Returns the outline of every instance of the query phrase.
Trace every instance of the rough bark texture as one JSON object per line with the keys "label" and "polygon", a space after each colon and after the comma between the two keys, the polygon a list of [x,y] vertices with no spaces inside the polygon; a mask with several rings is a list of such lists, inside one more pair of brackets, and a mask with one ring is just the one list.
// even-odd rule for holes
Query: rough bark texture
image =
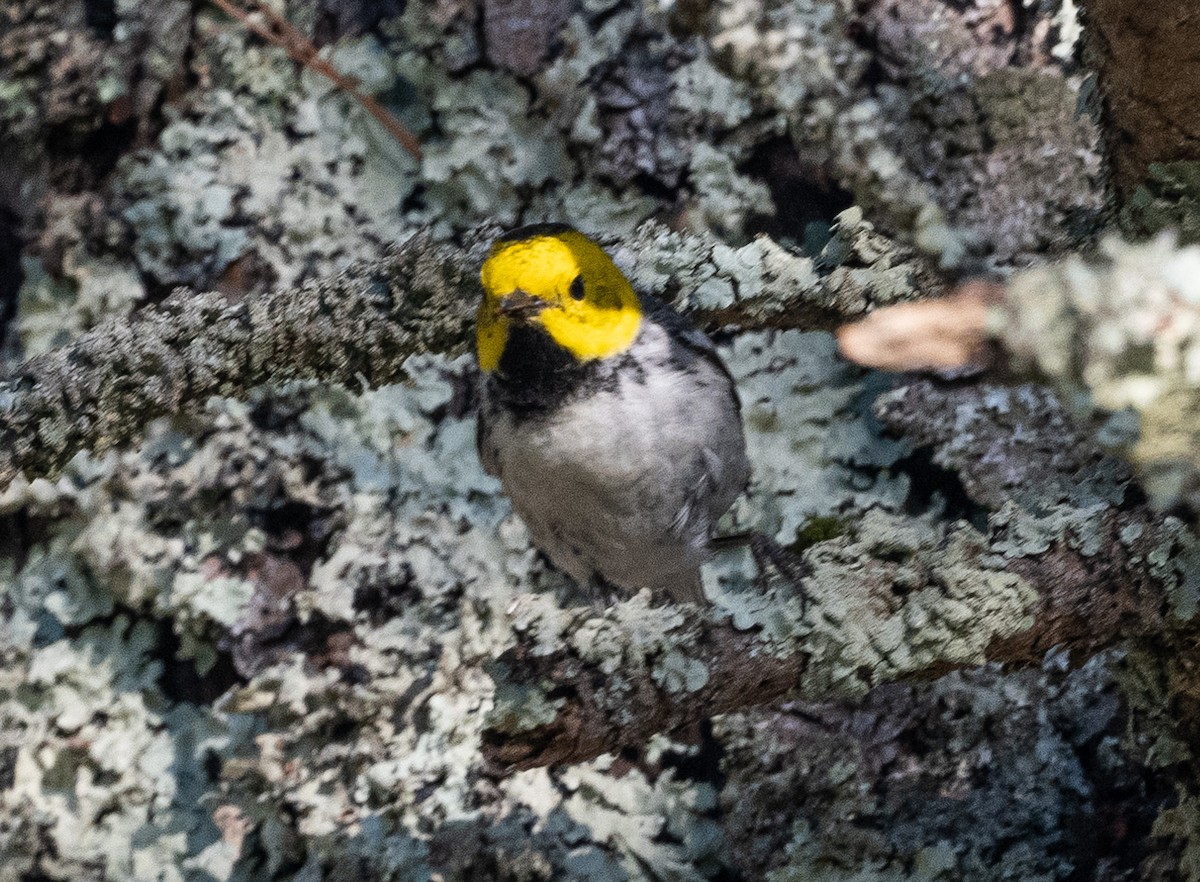
{"label": "rough bark texture", "polygon": [[1090,48],[1103,95],[1108,124],[1106,134],[1114,180],[1122,192],[1129,193],[1146,179],[1150,164],[1200,159],[1200,62],[1194,49],[1200,40],[1200,12],[1190,4],[1164,0],[1089,0],[1082,4],[1088,15]]}
{"label": "rough bark texture", "polygon": [[[406,358],[425,353],[458,354],[468,348],[478,296],[478,268],[496,227],[487,225],[468,234],[462,244],[439,243],[428,234],[416,233],[384,260],[363,264],[335,277],[251,295],[232,303],[223,293],[180,291],[128,320],[111,320],[72,343],[18,365],[7,382],[0,382],[0,489],[22,473],[29,479],[55,473],[80,450],[104,451],[134,442],[153,418],[196,411],[212,395],[243,396],[256,386],[309,378],[348,386],[392,384],[403,378]],[[934,281],[924,285],[920,263],[897,266],[899,277],[865,284],[847,270],[820,278],[812,261],[769,244],[744,248],[738,256],[741,265],[761,275],[778,274],[758,291],[705,303],[686,282],[719,274],[719,243],[699,237],[669,233],[651,224],[629,245],[636,261],[635,274],[678,252],[691,260],[661,293],[680,298],[698,324],[743,328],[830,327],[862,313],[872,305],[936,289]]]}
{"label": "rough bark texture", "polygon": [[526,76],[535,73],[550,54],[550,48],[559,38],[562,28],[579,5],[575,0],[484,0],[483,5],[482,24],[487,57],[494,65]]}
{"label": "rough bark texture", "polygon": [[[1146,512],[1124,517],[1109,511],[1093,529],[1104,555],[1086,553],[1064,538],[1038,553],[1006,554],[1010,538],[1002,526],[971,552],[971,557],[999,556],[1007,572],[1021,576],[1021,584],[975,577],[973,585],[948,588],[955,576],[928,556],[896,564],[894,547],[883,548],[884,556],[848,555],[844,568],[819,563],[829,549],[814,549],[817,573],[802,584],[812,601],[811,623],[798,629],[792,644],[780,646],[779,635],[741,628],[709,610],[687,608],[648,646],[639,630],[614,627],[613,616],[572,621],[553,638],[534,628],[491,669],[501,691],[520,691],[522,704],[542,702],[557,709],[551,722],[527,729],[495,728],[484,732],[484,755],[505,772],[541,766],[584,761],[718,714],[760,706],[787,697],[810,701],[848,699],[886,683],[925,680],[965,666],[994,662],[1014,667],[1038,666],[1057,647],[1083,661],[1135,637],[1171,640],[1196,633],[1198,623],[1176,608],[1177,574],[1162,572],[1150,561],[1175,551],[1184,538]],[[605,672],[610,658],[582,658],[572,639],[575,632],[597,630],[609,636],[609,651],[623,659],[619,676]],[[927,631],[953,633],[965,627],[958,619],[964,606],[981,611],[969,621],[970,648],[951,640],[930,652]],[[702,686],[684,689],[655,666],[669,657],[674,665],[708,671]],[[907,635],[885,651],[879,648],[880,635],[900,631]],[[856,627],[846,627],[842,610],[853,611]],[[938,544],[951,544],[964,536],[949,533]],[[859,661],[847,672],[848,659]]]}
{"label": "rough bark texture", "polygon": [[362,267],[331,280],[262,294],[231,304],[223,294],[180,291],[158,307],[128,321],[110,321],[70,345],[22,363],[0,388],[0,487],[24,471],[30,477],[57,472],[78,450],[104,451],[135,440],[153,418],[192,410],[213,395],[243,395],[256,385],[314,378],[348,385],[393,383],[402,377],[405,358],[424,352],[447,352],[465,345],[475,300],[471,248],[448,248],[418,233],[383,263]]}
{"label": "rough bark texture", "polygon": [[[687,655],[713,673],[703,686],[682,696],[648,677],[623,692],[623,707],[607,707],[600,693],[607,679],[600,669],[568,654],[540,656],[528,646],[519,644],[503,654],[491,668],[498,684],[546,682],[554,696],[554,702],[563,704],[552,723],[531,730],[512,733],[486,729],[483,735],[483,755],[502,774],[544,766],[571,764],[644,743],[655,733],[669,732],[711,716],[771,702],[791,692],[802,692],[804,670],[810,659],[803,652],[777,657],[756,641],[755,634],[715,622],[700,609],[676,626],[687,638]],[[584,618],[578,627],[593,627]]]}

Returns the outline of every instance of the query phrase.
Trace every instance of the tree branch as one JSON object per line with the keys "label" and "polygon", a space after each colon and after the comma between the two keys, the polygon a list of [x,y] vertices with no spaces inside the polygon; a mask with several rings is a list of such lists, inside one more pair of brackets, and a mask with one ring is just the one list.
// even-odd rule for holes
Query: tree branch
{"label": "tree branch", "polygon": [[[402,379],[405,358],[421,352],[460,353],[468,346],[478,295],[478,267],[497,228],[484,225],[459,244],[439,243],[426,233],[413,236],[381,261],[358,266],[339,276],[228,303],[221,294],[180,291],[130,320],[109,321],[67,346],[21,364],[0,388],[0,490],[23,472],[27,478],[54,474],[82,449],[100,452],[137,441],[146,423],[160,416],[198,410],[211,395],[241,396],[257,385],[307,379],[350,385],[382,385]],[[851,263],[820,276],[812,259],[791,254],[765,238],[735,250],[707,237],[672,232],[650,223],[624,244],[612,243],[640,289],[676,299],[701,322],[756,327],[831,327],[880,303],[908,299],[937,287],[918,258],[881,238],[857,218],[841,230]],[[878,264],[854,265],[855,250],[861,245]]]}
{"label": "tree branch", "polygon": [[1182,592],[1176,571],[1154,565],[1195,544],[1180,523],[1157,521],[1145,513],[1127,519],[1110,510],[1092,526],[1096,552],[1065,530],[1042,550],[1012,555],[1012,524],[995,524],[988,540],[965,524],[916,536],[910,522],[869,515],[858,536],[816,545],[807,558],[814,571],[804,584],[813,601],[809,616],[801,620],[797,598],[781,591],[725,599],[715,613],[693,605],[654,609],[643,595],[598,614],[582,611],[566,617],[536,599],[516,615],[519,641],[492,666],[498,700],[482,746],[486,757],[500,773],[548,765],[580,762],[705,718],[790,697],[806,700],[848,699],[883,683],[923,679],[987,662],[1036,666],[1055,645],[1086,658],[1129,637],[1163,633],[1190,623],[1196,607],[1191,589]]}
{"label": "tree branch", "polygon": [[936,463],[957,472],[962,490],[973,503],[992,510],[985,535],[962,522],[951,525],[871,512],[846,535],[815,546],[805,556],[810,572],[802,585],[813,601],[806,617],[796,596],[783,589],[718,597],[711,611],[695,607],[647,608],[646,598],[636,598],[598,615],[539,610],[534,600],[515,617],[518,642],[494,666],[498,700],[483,743],[486,756],[501,771],[584,760],[706,717],[791,697],[807,700],[848,698],[887,682],[919,680],[985,662],[1035,666],[1057,645],[1084,659],[1133,636],[1167,639],[1194,630],[1200,588],[1190,580],[1200,545],[1186,525],[1143,506],[1129,507],[1130,473],[1127,463],[1107,457],[1087,425],[1072,419],[1052,392],[1036,386],[1007,387],[918,380],[881,397],[874,408],[883,425],[933,452]]}
{"label": "tree branch", "polygon": [[1200,103],[1200,64],[1194,48],[1200,41],[1200,14],[1192,5],[1166,0],[1085,0],[1090,61],[1097,71],[1105,103],[1109,156],[1118,188],[1126,196],[1146,178],[1149,164],[1200,159],[1200,119],[1195,112]]}
{"label": "tree branch", "polygon": [[0,389],[0,489],[23,472],[29,477],[55,473],[81,450],[103,451],[137,440],[147,422],[156,417],[198,409],[212,395],[240,395],[256,385],[308,378],[346,384],[384,384],[403,377],[403,361],[413,353],[462,349],[471,323],[475,297],[469,263],[479,247],[453,248],[435,243],[428,235],[417,235],[396,249],[388,259],[356,268],[337,277],[229,303],[221,294],[177,291],[159,306],[128,320],[106,322],[74,343],[23,363]]}

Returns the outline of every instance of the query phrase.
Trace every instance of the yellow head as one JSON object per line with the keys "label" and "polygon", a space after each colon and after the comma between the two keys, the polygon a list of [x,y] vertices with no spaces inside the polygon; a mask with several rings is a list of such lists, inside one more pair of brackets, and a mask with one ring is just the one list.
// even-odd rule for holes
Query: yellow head
{"label": "yellow head", "polygon": [[540,327],[560,346],[581,362],[613,356],[627,349],[636,337],[641,321],[641,308],[635,292],[608,255],[586,236],[563,224],[539,224],[516,230],[496,241],[481,271],[484,296],[477,314],[477,344],[480,367],[491,372],[499,365],[513,321]]}

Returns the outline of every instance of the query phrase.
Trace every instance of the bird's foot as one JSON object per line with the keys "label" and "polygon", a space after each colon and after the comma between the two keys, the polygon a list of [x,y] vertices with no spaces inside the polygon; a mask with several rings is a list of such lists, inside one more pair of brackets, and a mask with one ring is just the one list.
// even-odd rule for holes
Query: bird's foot
{"label": "bird's foot", "polygon": [[597,572],[593,574],[583,589],[595,612],[600,615],[628,594],[614,585]]}
{"label": "bird's foot", "polygon": [[784,547],[767,535],[758,531],[748,534],[748,544],[758,572],[755,581],[760,590],[766,590],[769,582],[769,572],[772,568],[791,584],[799,596],[801,603],[801,618],[806,617],[811,598],[804,582],[811,572],[800,556]]}
{"label": "bird's foot", "polygon": [[801,557],[783,546],[769,536],[759,531],[749,531],[735,534],[712,537],[709,548],[714,551],[724,551],[737,548],[748,547],[756,566],[757,573],[754,580],[755,587],[764,592],[769,588],[770,573],[773,569],[791,584],[801,598],[801,616],[806,616],[811,598],[806,587],[805,580],[811,573]]}

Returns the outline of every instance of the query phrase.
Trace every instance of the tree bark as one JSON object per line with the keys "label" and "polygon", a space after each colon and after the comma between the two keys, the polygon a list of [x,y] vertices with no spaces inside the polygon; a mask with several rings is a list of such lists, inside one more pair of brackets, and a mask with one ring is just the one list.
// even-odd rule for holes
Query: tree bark
{"label": "tree bark", "polygon": [[[30,478],[55,474],[80,450],[101,452],[137,441],[146,423],[160,416],[198,410],[213,395],[239,396],[258,385],[308,379],[340,384],[377,386],[401,380],[408,356],[428,352],[456,354],[468,348],[478,296],[478,267],[497,228],[486,224],[472,231],[463,244],[441,243],[426,234],[415,234],[383,261],[359,265],[338,276],[229,303],[221,293],[178,291],[159,306],[128,320],[109,321],[66,346],[22,363],[0,388],[0,490],[21,473]],[[872,304],[933,292],[938,286],[913,262],[911,284],[897,284],[906,267],[895,266],[889,277],[858,273],[852,265],[818,276],[811,259],[755,242],[737,256],[763,280],[763,293],[681,304],[699,323],[717,326],[830,328],[864,313]],[[651,223],[641,230],[631,252],[647,268],[663,253],[695,255],[680,276],[702,279],[721,275],[725,249],[713,238],[670,233]],[[853,235],[873,237],[871,245],[889,261],[894,258],[865,224]],[[687,299],[687,285],[672,277],[672,289],[654,292]],[[796,275],[779,274],[780,267],[796,270]]]}
{"label": "tree bark", "polygon": [[581,612],[566,621],[530,611],[517,612],[514,628],[520,639],[494,665],[498,702],[483,743],[485,756],[500,772],[584,760],[718,714],[767,704],[787,696],[812,702],[852,698],[883,684],[931,679],[955,669],[990,662],[1037,667],[1055,646],[1081,661],[1132,638],[1167,647],[1185,644],[1196,631],[1197,587],[1185,576],[1200,546],[1186,525],[1138,503],[1127,464],[1106,456],[1086,424],[1071,417],[1054,394],[1043,389],[917,380],[881,398],[874,409],[885,426],[931,451],[935,461],[952,470],[969,502],[991,511],[984,534],[960,521],[914,533],[913,520],[871,513],[844,536],[815,545],[805,554],[809,572],[800,587],[813,602],[805,615],[794,588],[716,599],[715,610],[688,606],[655,610],[636,598],[598,616]]}
{"label": "tree bark", "polygon": [[24,471],[27,477],[53,474],[81,450],[103,451],[137,440],[145,424],[156,417],[198,409],[212,395],[238,395],[257,385],[309,378],[347,384],[384,384],[402,376],[404,359],[417,352],[450,350],[466,341],[473,303],[467,259],[419,234],[398,248],[390,260],[357,268],[336,278],[230,303],[220,293],[177,292],[156,309],[147,310],[131,322],[109,321],[71,344],[20,364],[9,381],[0,385],[0,488]]}
{"label": "tree bark", "polygon": [[1126,195],[1144,180],[1150,163],[1200,159],[1200,59],[1195,50],[1200,41],[1200,8],[1173,0],[1085,0],[1092,65],[1098,73],[1107,118],[1106,137],[1113,178],[1121,194]]}
{"label": "tree bark", "polygon": [[[1179,589],[1178,575],[1155,564],[1194,543],[1181,524],[1140,511],[1127,516],[1110,509],[1093,528],[1100,555],[1065,533],[1043,550],[1012,555],[1007,527],[996,523],[987,539],[963,524],[906,546],[902,533],[870,518],[859,538],[822,543],[808,554],[813,573],[802,585],[813,605],[802,620],[795,593],[775,591],[749,600],[762,615],[708,610],[690,605],[666,610],[647,608],[644,596],[597,615],[581,614],[556,627],[518,614],[519,640],[492,668],[500,699],[482,746],[487,759],[501,772],[583,761],[712,716],[766,704],[785,697],[813,701],[852,698],[885,683],[922,680],[987,662],[1036,667],[1053,647],[1063,647],[1082,660],[1131,637],[1167,637],[1195,629],[1195,601]],[[529,711],[554,709],[548,720]],[[594,651],[600,634],[606,650]]]}

